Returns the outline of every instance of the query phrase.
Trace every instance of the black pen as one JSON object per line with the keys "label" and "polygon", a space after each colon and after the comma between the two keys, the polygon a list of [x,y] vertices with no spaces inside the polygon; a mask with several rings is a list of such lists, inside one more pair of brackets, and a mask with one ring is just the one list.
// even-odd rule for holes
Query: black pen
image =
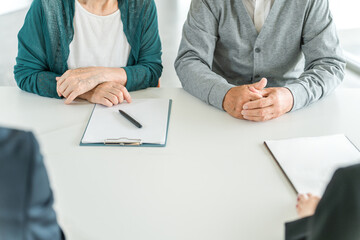
{"label": "black pen", "polygon": [[120,110],[119,109],[119,113],[132,123],[137,127],[140,128],[142,128],[142,125],[137,121],[126,113],[124,111]]}

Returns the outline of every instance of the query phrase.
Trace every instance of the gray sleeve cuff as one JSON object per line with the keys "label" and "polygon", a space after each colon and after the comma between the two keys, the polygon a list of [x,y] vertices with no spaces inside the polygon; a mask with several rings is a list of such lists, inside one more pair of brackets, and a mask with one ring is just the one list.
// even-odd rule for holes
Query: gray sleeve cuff
{"label": "gray sleeve cuff", "polygon": [[308,100],[309,98],[308,93],[305,87],[300,83],[293,83],[291,84],[285,86],[285,87],[290,90],[291,94],[292,92],[293,98],[294,100],[292,110],[291,108],[290,112],[295,111],[304,107],[308,104]]}
{"label": "gray sleeve cuff", "polygon": [[225,96],[229,90],[235,86],[226,82],[219,82],[214,85],[210,91],[208,97],[208,103],[211,105],[216,107],[221,110],[225,110],[223,108],[223,101]]}

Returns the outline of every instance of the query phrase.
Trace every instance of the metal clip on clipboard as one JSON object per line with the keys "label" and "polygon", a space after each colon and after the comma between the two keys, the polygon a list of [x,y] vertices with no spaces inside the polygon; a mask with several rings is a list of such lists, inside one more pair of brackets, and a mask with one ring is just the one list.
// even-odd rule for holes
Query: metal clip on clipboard
{"label": "metal clip on clipboard", "polygon": [[140,139],[136,139],[122,138],[119,138],[115,139],[108,139],[104,140],[104,145],[112,145],[129,146],[138,146],[142,144],[142,140]]}

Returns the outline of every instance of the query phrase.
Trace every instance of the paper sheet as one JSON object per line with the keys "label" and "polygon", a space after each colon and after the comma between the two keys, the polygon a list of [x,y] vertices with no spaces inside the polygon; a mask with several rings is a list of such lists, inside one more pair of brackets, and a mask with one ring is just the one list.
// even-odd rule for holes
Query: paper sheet
{"label": "paper sheet", "polygon": [[[169,108],[169,99],[134,99],[132,103],[124,103],[111,107],[107,107],[100,105],[96,105],[93,112],[85,133],[81,142],[85,144],[92,143],[102,143],[109,139],[117,139],[121,138],[136,139],[141,139],[143,143],[158,144],[165,144],[168,120]],[[136,120],[142,125],[142,128],[138,128],[118,112],[121,109]]]}
{"label": "paper sheet", "polygon": [[360,153],[357,148],[353,145],[345,135],[332,135],[328,136],[303,138],[281,140],[265,141],[266,144],[291,182],[299,193],[313,193],[322,196],[328,183],[331,179],[333,174],[337,168],[352,165],[360,162]]}

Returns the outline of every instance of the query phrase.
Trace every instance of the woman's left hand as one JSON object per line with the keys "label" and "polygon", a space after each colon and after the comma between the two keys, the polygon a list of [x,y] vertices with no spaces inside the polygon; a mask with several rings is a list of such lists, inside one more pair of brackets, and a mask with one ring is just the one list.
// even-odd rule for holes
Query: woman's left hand
{"label": "woman's left hand", "polygon": [[80,68],[66,71],[61,77],[56,77],[57,83],[57,92],[59,96],[64,96],[66,99],[65,103],[70,104],[74,99],[83,94],[93,89],[100,84],[105,82],[112,81],[118,81],[125,85],[127,80],[122,81],[124,78],[123,74],[125,74],[125,80],[126,78],[126,74],[124,69],[120,69],[100,67],[89,67],[87,68]]}

